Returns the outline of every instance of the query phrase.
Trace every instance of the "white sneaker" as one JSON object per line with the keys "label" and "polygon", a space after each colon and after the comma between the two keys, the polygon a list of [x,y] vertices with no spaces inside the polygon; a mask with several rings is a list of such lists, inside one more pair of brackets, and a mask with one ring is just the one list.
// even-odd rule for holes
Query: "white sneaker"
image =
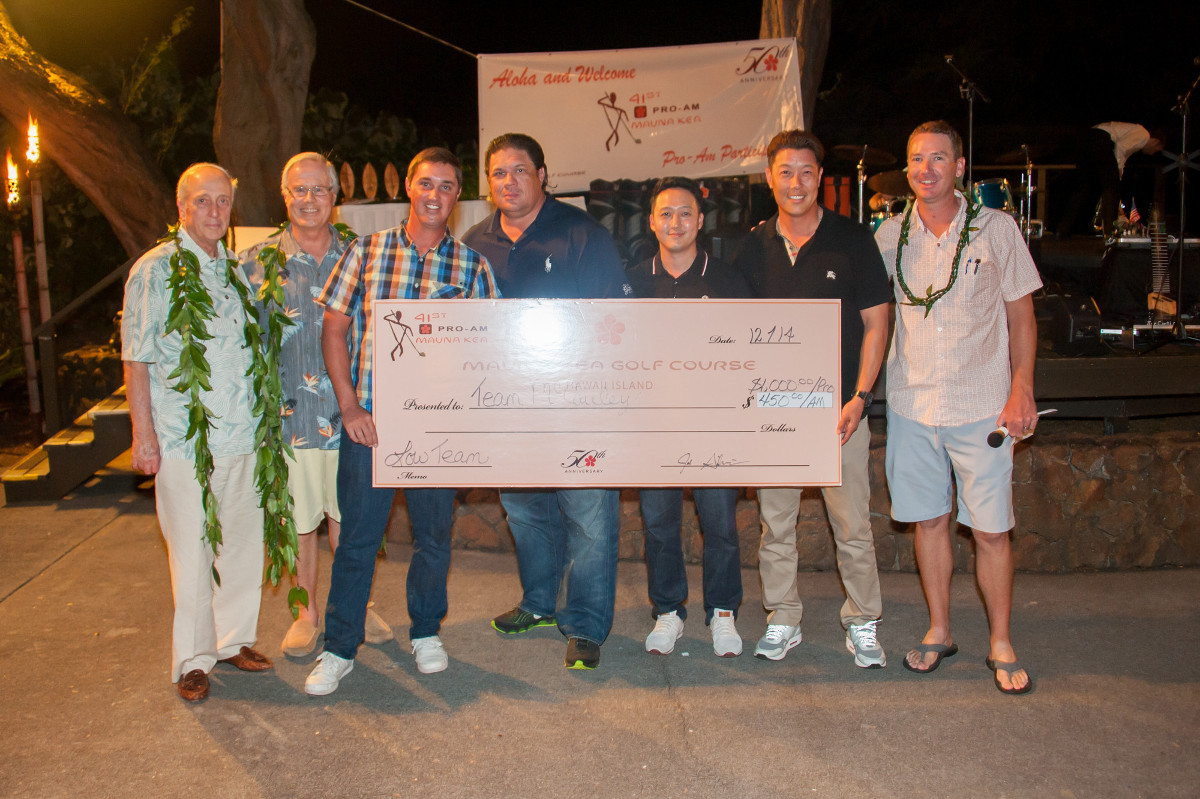
{"label": "white sneaker", "polygon": [[673,651],[676,641],[682,636],[684,627],[684,620],[679,617],[676,611],[658,615],[654,628],[645,640],[645,648],[647,652],[655,654],[666,655]]}
{"label": "white sneaker", "polygon": [[445,670],[448,665],[448,656],[439,637],[436,635],[412,640],[411,644],[417,667],[420,672],[426,674],[435,673]]}
{"label": "white sneaker", "polygon": [[318,656],[315,667],[305,681],[305,692],[310,695],[317,696],[323,696],[333,693],[338,687],[341,679],[353,670],[355,660],[343,658],[325,650]]}
{"label": "white sneaker", "polygon": [[736,628],[734,614],[731,610],[715,609],[709,625],[713,641],[713,646],[715,654],[720,657],[734,657],[740,655],[743,650],[743,642]]}
{"label": "white sneaker", "polygon": [[783,659],[789,650],[798,645],[802,639],[800,626],[769,624],[765,633],[756,646],[755,651],[755,657],[777,661]]}
{"label": "white sneaker", "polygon": [[886,657],[884,651],[878,642],[876,626],[879,620],[873,620],[861,625],[848,625],[846,637],[846,649],[855,655],[855,663],[858,667],[873,669],[884,668],[886,664]]}

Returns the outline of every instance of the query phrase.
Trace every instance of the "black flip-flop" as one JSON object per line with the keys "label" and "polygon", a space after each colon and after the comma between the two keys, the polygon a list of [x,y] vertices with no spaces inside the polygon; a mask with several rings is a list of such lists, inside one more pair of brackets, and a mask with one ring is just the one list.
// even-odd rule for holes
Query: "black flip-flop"
{"label": "black flip-flop", "polygon": [[[998,662],[987,656],[984,664],[993,672],[995,685],[1000,692],[1011,695],[1019,695],[1026,694],[1033,690],[1034,684],[1032,675],[1018,661],[1006,662]],[[1010,682],[1013,672],[1023,670],[1027,672],[1028,682],[1024,687],[1019,689],[1014,688],[1004,689],[996,673],[997,669],[1004,670],[1010,674]]]}
{"label": "black flip-flop", "polygon": [[908,662],[907,657],[902,659],[902,665],[909,671],[920,674],[927,674],[936,670],[943,659],[954,656],[959,650],[957,644],[952,643],[948,645],[942,644],[931,644],[919,643],[913,649],[923,655],[933,653],[937,656],[929,668],[921,669],[915,668]]}

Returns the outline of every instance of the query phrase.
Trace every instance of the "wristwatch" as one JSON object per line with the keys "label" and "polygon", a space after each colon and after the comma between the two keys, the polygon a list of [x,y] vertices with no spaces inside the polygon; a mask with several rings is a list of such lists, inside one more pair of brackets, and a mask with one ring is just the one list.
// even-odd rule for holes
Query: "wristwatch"
{"label": "wristwatch", "polygon": [[873,402],[873,394],[869,391],[858,391],[855,396],[863,400],[864,404],[864,410],[870,407]]}

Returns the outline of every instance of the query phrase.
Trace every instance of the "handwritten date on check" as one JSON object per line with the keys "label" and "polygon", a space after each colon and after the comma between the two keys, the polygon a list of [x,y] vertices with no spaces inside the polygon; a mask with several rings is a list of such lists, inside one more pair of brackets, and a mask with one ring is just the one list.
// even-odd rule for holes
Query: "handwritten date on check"
{"label": "handwritten date on check", "polygon": [[822,486],[841,483],[840,448],[836,431],[840,408],[840,308],[837,300],[387,300],[374,304],[374,416],[380,442],[374,452],[374,485],[382,487],[499,487]]}

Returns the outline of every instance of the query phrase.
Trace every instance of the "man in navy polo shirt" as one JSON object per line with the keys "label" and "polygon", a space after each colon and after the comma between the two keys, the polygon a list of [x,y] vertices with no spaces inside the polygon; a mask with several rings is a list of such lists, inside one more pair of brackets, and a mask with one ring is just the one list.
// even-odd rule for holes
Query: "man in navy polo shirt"
{"label": "man in navy polo shirt", "polygon": [[[561,489],[557,490],[502,490],[501,499],[516,546],[523,596],[518,606],[492,620],[496,631],[514,635],[541,626],[557,625],[568,639],[566,667],[589,670],[599,665],[599,650],[611,628],[614,612],[619,522],[619,492],[612,489]],[[543,149],[530,135],[507,132],[489,143],[484,160],[491,196],[498,209],[493,216],[470,229],[462,241],[483,255],[491,265],[504,298],[618,298],[632,296],[613,238],[587,214],[546,194],[547,174]]]}
{"label": "man in navy polo shirt", "polygon": [[[749,298],[749,287],[739,273],[698,246],[697,238],[704,221],[701,188],[689,178],[669,177],[658,180],[651,195],[650,225],[660,245],[654,256],[626,271],[638,297],[668,298]],[[670,655],[682,634],[687,613],[688,586],[682,547],[682,488],[642,488],[639,495],[645,531],[645,550],[649,596],[654,607],[655,626],[644,641],[647,653]],[[740,488],[714,487],[691,490],[703,535],[703,604],[716,656],[733,657],[742,653],[743,645],[734,621],[742,598],[741,566],[736,511]]]}

